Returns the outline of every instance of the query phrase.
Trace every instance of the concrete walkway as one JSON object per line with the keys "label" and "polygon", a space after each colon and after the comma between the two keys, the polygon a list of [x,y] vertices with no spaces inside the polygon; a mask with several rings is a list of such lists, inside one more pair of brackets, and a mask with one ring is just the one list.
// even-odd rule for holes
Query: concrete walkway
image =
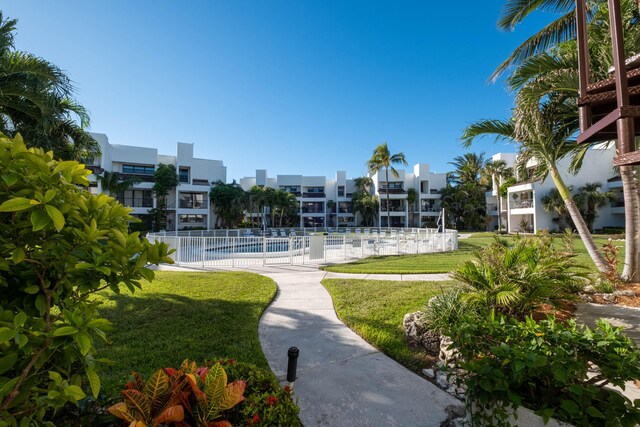
{"label": "concrete walkway", "polygon": [[297,377],[294,387],[300,410],[300,418],[305,426],[439,426],[448,419],[452,409],[462,407],[461,402],[381,353],[348,328],[337,318],[330,295],[320,283],[327,273],[311,267],[282,266],[243,269],[272,278],[278,285],[278,295],[262,316],[259,326],[260,341],[271,368],[281,381],[286,380],[287,350],[293,345],[300,349]]}

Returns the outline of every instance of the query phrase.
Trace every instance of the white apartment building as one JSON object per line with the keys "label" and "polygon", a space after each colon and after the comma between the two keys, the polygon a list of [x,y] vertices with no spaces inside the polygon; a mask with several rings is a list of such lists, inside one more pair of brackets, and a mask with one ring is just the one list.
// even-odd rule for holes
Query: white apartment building
{"label": "white apartment building", "polygon": [[[355,188],[352,178],[347,180],[345,171],[337,171],[334,179],[329,179],[324,176],[280,175],[269,178],[265,169],[256,170],[256,176],[241,178],[239,184],[246,192],[254,186],[267,187],[283,190],[295,195],[299,205],[300,227],[321,227],[356,226],[356,221],[351,198]],[[327,208],[327,203],[330,199],[337,207],[337,214],[335,206],[330,212]],[[247,215],[256,215],[262,219],[262,213],[247,213]]]}
{"label": "white apartment building", "polygon": [[[371,176],[373,183],[375,195],[378,197],[380,206],[378,220],[381,227],[387,227],[388,212],[392,227],[435,227],[437,219],[442,209],[441,205],[442,189],[446,187],[446,173],[440,173],[430,172],[428,163],[419,163],[414,165],[413,172],[408,172],[396,169],[399,177],[394,177],[389,171],[389,181],[387,187],[385,170],[383,169]],[[409,206],[408,201],[408,189],[414,189],[416,193],[416,202]],[[389,198],[389,206],[387,209],[387,191]]]}
{"label": "white apartment building", "polygon": [[[501,221],[504,228],[508,225],[508,232],[535,232],[545,229],[553,230],[557,229],[557,225],[553,220],[556,215],[543,209],[541,201],[555,186],[550,176],[542,182],[520,182],[508,188],[506,197],[502,197],[502,205],[498,208],[498,187],[494,188],[485,194],[487,206],[487,215],[491,217],[492,221],[489,225],[489,230],[495,230],[498,226],[497,219],[499,211],[502,216]],[[557,166],[566,185],[573,187],[574,191],[588,183],[601,183],[603,191],[614,191],[617,199],[609,205],[598,209],[598,216],[594,223],[594,229],[600,229],[606,227],[624,227],[624,205],[622,197],[622,186],[618,172],[613,169],[612,162],[615,155],[615,147],[598,146],[587,151],[580,171],[574,175],[568,172],[570,161],[568,157],[561,160]],[[495,160],[503,160],[512,168],[516,162],[516,154],[510,153],[499,153],[491,157]],[[534,163],[527,165],[533,167]]]}
{"label": "white apartment building", "polygon": [[177,142],[175,155],[162,155],[154,148],[126,145],[111,144],[106,134],[92,133],[93,137],[99,142],[103,154],[90,167],[95,173],[89,177],[92,183],[92,192],[103,192],[101,184],[97,177],[104,170],[138,178],[141,181],[121,194],[113,195],[125,205],[133,209],[132,215],[144,220],[148,219],[149,210],[157,207],[157,201],[153,194],[154,173],[159,164],[171,164],[177,167],[179,186],[168,195],[168,207],[167,230],[178,230],[198,228],[208,229],[214,225],[209,195],[211,184],[217,181],[226,182],[226,169],[222,161],[196,158],[193,154],[194,144]]}
{"label": "white apartment building", "polygon": [[[240,185],[246,191],[255,185],[288,191],[296,196],[300,211],[300,227],[316,227],[359,226],[352,204],[352,195],[355,190],[354,179],[347,179],[345,170],[336,172],[335,178],[328,178],[323,176],[279,175],[273,178],[267,176],[267,170],[256,170],[256,177],[247,177],[240,179]],[[399,177],[389,176],[389,190],[391,227],[425,226],[434,226],[440,211],[441,190],[446,184],[446,174],[429,172],[429,164],[419,163],[414,166],[413,173],[398,169]],[[379,198],[379,213],[376,225],[387,227],[387,210],[385,175],[382,171],[371,176],[373,183],[373,193]],[[407,203],[408,189],[416,189],[416,201],[412,207]],[[337,214],[335,207],[331,212],[326,208],[329,199],[337,204]],[[260,217],[264,214],[246,213]]]}

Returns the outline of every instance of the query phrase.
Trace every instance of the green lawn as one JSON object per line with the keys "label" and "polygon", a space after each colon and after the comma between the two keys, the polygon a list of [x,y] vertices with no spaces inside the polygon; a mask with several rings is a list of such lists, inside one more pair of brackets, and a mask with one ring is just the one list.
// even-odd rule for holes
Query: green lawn
{"label": "green lawn", "polygon": [[[465,239],[459,239],[459,250],[451,252],[414,255],[380,256],[371,257],[343,264],[337,264],[322,267],[322,270],[345,273],[392,274],[446,273],[455,270],[464,262],[472,258],[474,252],[489,244],[494,238],[492,233],[476,233]],[[574,247],[577,255],[576,262],[586,266],[594,271],[596,271],[579,236],[574,237]],[[615,245],[620,248],[619,257],[619,270],[621,271],[624,258],[624,242],[616,241]],[[607,242],[608,236],[596,236],[596,242],[600,247]],[[558,237],[554,240],[557,247],[562,247],[562,240]],[[501,236],[507,239],[513,239],[513,236]]]}
{"label": "green lawn", "polygon": [[100,372],[105,396],[116,396],[133,369],[145,376],[160,368],[169,366],[176,367],[186,358],[201,362],[206,359],[233,358],[269,369],[260,346],[257,329],[260,315],[276,294],[276,285],[272,280],[252,273],[192,273],[160,271],[152,283],[146,283],[132,295],[127,292],[117,295],[111,292],[102,292],[97,298],[103,302],[100,311],[101,315],[114,323],[114,330],[108,333],[111,344],[97,344],[99,357],[107,358],[115,362],[113,366],[103,366]]}
{"label": "green lawn", "polygon": [[426,353],[409,348],[405,339],[402,321],[405,314],[423,309],[429,298],[454,284],[450,281],[442,282],[385,281],[346,279],[326,279],[321,282],[331,295],[337,314],[343,322],[372,345],[405,366],[417,372],[426,366],[426,362],[429,358]]}

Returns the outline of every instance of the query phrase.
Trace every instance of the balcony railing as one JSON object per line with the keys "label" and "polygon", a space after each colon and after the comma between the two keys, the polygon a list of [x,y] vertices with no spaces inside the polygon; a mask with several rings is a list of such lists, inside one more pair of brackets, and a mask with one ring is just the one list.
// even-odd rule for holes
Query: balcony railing
{"label": "balcony railing", "polygon": [[155,178],[153,175],[143,174],[120,174],[120,177],[124,179],[129,179],[136,180],[140,182],[155,182]]}
{"label": "balcony railing", "polygon": [[306,192],[302,194],[302,197],[307,198],[323,198],[325,197],[325,193],[323,191],[322,193],[318,192]]}
{"label": "balcony railing", "polygon": [[406,192],[404,189],[396,188],[392,188],[388,189],[388,190],[385,188],[381,188],[377,191],[381,194],[387,194],[387,190],[388,191],[389,194],[406,194]]}
{"label": "balcony railing", "polygon": [[[404,206],[390,206],[389,212],[406,212],[406,207]],[[386,206],[382,206],[381,209],[382,212],[387,212],[387,208]]]}
{"label": "balcony railing", "polygon": [[349,213],[353,213],[353,208],[339,208],[338,212],[342,214]]}
{"label": "balcony railing", "polygon": [[200,185],[207,186],[209,185],[209,181],[205,179],[193,179],[192,181],[192,185]]}
{"label": "balcony railing", "polygon": [[117,200],[124,205],[128,207],[141,208],[139,207],[146,208],[153,208],[153,198],[142,197],[138,198],[134,198],[118,197]]}
{"label": "balcony railing", "polygon": [[442,207],[437,205],[431,206],[427,205],[423,205],[422,207],[421,205],[421,212],[440,212],[442,209]]}
{"label": "balcony railing", "polygon": [[532,200],[521,200],[513,201],[514,200],[510,201],[510,208],[513,209],[520,209],[533,208],[534,206],[534,201]]}
{"label": "balcony railing", "polygon": [[496,205],[498,204],[487,204],[486,207],[487,211],[497,211],[498,206]]}
{"label": "balcony railing", "polygon": [[620,200],[615,200],[611,202],[611,207],[613,208],[624,207],[625,205],[624,200],[622,199]]}
{"label": "balcony railing", "polygon": [[326,212],[322,209],[314,208],[309,208],[303,207],[302,210],[303,213],[316,214],[323,214]]}
{"label": "balcony railing", "polygon": [[180,200],[179,205],[180,209],[207,209],[206,202],[202,201],[203,202],[197,201],[190,201]]}

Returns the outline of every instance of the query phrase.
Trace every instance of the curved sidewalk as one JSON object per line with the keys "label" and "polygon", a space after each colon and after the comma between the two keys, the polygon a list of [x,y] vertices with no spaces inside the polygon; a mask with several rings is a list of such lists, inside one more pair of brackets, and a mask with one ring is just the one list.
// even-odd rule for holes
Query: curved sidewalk
{"label": "curved sidewalk", "polygon": [[452,410],[463,408],[462,403],[434,385],[410,371],[377,350],[348,328],[337,318],[331,297],[320,282],[327,274],[312,267],[282,266],[246,269],[272,278],[278,285],[278,295],[264,313],[259,324],[260,341],[271,368],[281,381],[286,380],[287,350],[293,345],[300,349],[297,377],[294,387],[300,410],[300,418],[305,426],[439,426],[448,419]]}

